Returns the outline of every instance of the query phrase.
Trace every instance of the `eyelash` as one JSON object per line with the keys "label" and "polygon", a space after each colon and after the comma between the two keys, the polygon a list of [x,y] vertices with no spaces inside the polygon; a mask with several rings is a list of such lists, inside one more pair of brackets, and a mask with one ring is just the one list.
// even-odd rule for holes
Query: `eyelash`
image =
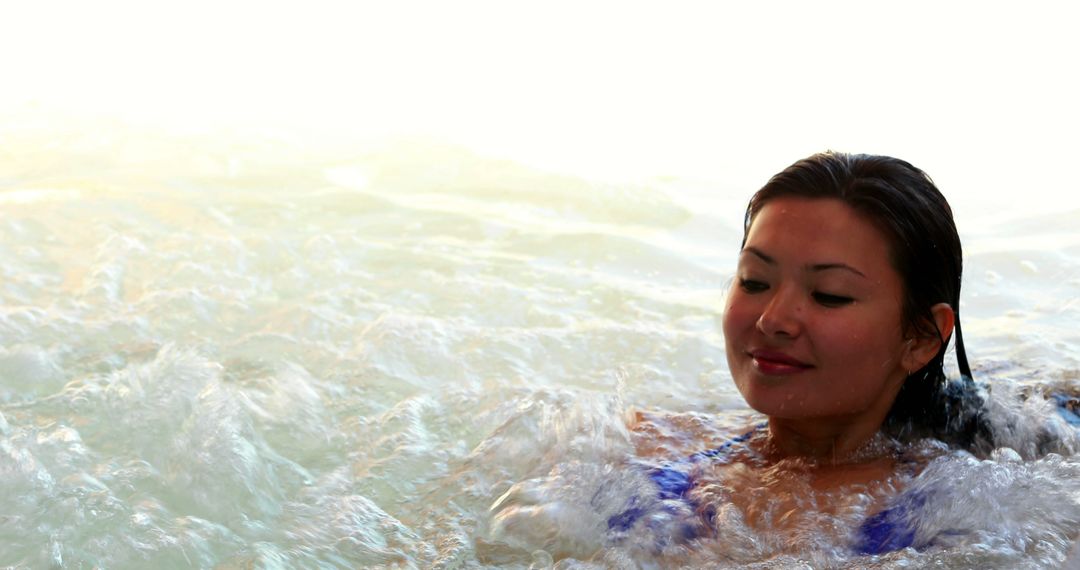
{"label": "eyelash", "polygon": [[[812,296],[816,302],[823,306],[832,308],[839,307],[852,303],[854,299],[850,297],[820,292],[812,292]],[[766,283],[751,279],[739,278],[739,285],[744,291],[750,294],[754,294],[766,291],[770,286]]]}
{"label": "eyelash", "polygon": [[749,293],[755,293],[762,292],[768,289],[768,285],[765,283],[751,279],[739,278],[739,286],[745,291]]}
{"label": "eyelash", "polygon": [[812,295],[817,302],[822,305],[828,307],[838,307],[850,304],[855,300],[850,297],[819,292],[812,293]]}

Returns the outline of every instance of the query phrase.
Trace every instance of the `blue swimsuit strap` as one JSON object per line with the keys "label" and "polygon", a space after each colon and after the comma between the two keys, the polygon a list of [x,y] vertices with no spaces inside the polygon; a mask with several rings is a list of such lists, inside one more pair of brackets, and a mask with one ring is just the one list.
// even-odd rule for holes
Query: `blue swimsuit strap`
{"label": "blue swimsuit strap", "polygon": [[[855,550],[862,554],[880,554],[913,546],[915,541],[915,529],[912,519],[914,514],[921,510],[927,501],[926,493],[909,491],[902,493],[885,509],[867,519],[859,529]],[[1050,396],[1057,405],[1059,413],[1067,423],[1074,427],[1080,427],[1080,400],[1074,396],[1053,392]],[[909,459],[905,461],[910,465],[914,461]]]}
{"label": "blue swimsuit strap", "polygon": [[903,492],[895,498],[890,506],[865,520],[857,532],[857,539],[854,549],[858,554],[873,555],[882,554],[913,546],[915,539],[915,529],[911,519],[913,513],[918,511],[926,502],[926,497],[920,493],[910,492]]}
{"label": "blue swimsuit strap", "polygon": [[696,462],[705,459],[727,459],[727,454],[731,451],[734,446],[744,443],[752,438],[758,432],[766,428],[768,424],[765,421],[754,426],[754,428],[736,437],[729,440],[717,448],[712,449],[695,453],[689,457],[689,461]]}
{"label": "blue swimsuit strap", "polygon": [[[914,542],[915,530],[912,525],[910,514],[923,505],[925,497],[912,493],[902,493],[889,507],[867,519],[859,528],[854,550],[861,554],[881,554],[911,546]],[[717,448],[698,452],[683,460],[670,461],[650,469],[648,475],[658,488],[658,497],[663,500],[681,500],[693,506],[697,506],[694,500],[687,496],[695,482],[687,467],[703,460],[726,460],[735,447],[748,441],[758,432],[766,427],[767,423],[761,423],[749,431],[729,440]],[[608,519],[608,527],[613,530],[626,531],[640,518],[648,512],[635,496],[625,511]],[[689,535],[684,538],[693,538]]]}
{"label": "blue swimsuit strap", "polygon": [[[723,460],[738,445],[746,442],[755,434],[766,427],[768,423],[760,423],[749,431],[727,441],[717,448],[695,453],[687,458],[675,461],[667,461],[660,465],[649,468],[648,475],[657,487],[659,500],[680,500],[692,506],[697,506],[695,502],[686,495],[695,484],[690,472],[690,465],[706,459]],[[635,496],[630,499],[624,511],[609,518],[608,525],[610,530],[627,531],[638,520],[650,512],[642,502],[641,497]],[[683,538],[693,538],[694,533],[687,529]]]}
{"label": "blue swimsuit strap", "polygon": [[686,494],[693,486],[694,482],[688,468],[691,464],[706,460],[726,460],[735,447],[746,442],[768,425],[763,422],[746,432],[725,442],[719,447],[695,453],[684,460],[670,461],[650,469],[649,476],[658,486],[660,499],[687,499]]}

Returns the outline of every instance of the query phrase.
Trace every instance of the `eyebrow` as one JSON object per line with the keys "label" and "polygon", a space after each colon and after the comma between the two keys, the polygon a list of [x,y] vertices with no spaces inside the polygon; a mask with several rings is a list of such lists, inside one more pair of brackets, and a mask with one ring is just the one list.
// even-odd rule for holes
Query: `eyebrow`
{"label": "eyebrow", "polygon": [[[822,263],[809,265],[808,269],[815,272],[828,270],[839,269],[846,270],[856,274],[861,277],[866,278],[866,275],[857,269],[847,264],[837,262],[833,263]],[[742,253],[749,253],[759,258],[766,263],[770,265],[776,265],[776,260],[759,249],[752,246],[743,248]]]}

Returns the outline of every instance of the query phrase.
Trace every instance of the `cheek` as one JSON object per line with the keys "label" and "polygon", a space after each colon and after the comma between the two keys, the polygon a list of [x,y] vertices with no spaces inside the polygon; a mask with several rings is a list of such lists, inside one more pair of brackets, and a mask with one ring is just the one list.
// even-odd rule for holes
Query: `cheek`
{"label": "cheek", "polygon": [[864,351],[868,343],[874,344],[873,322],[864,318],[837,317],[819,319],[814,328],[816,338],[820,340],[826,346],[831,347],[836,350],[859,350],[860,346]]}
{"label": "cheek", "polygon": [[737,290],[732,290],[726,299],[722,321],[722,326],[725,337],[729,341],[745,333],[754,327],[760,315],[756,304],[744,294]]}
{"label": "cheek", "polygon": [[867,321],[862,319],[832,323],[832,326],[819,328],[819,333],[815,339],[818,346],[828,347],[834,358],[862,368],[874,370],[886,370],[895,359],[898,349],[899,339],[890,334],[889,324],[878,321]]}

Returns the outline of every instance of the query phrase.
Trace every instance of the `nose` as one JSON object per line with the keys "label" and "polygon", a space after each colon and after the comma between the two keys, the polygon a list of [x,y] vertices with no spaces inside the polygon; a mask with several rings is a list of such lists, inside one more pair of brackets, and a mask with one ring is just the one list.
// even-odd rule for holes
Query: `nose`
{"label": "nose", "polygon": [[782,288],[773,295],[763,309],[757,322],[757,328],[767,336],[786,337],[795,337],[800,334],[802,327],[802,314],[804,308],[796,293],[789,288]]}

